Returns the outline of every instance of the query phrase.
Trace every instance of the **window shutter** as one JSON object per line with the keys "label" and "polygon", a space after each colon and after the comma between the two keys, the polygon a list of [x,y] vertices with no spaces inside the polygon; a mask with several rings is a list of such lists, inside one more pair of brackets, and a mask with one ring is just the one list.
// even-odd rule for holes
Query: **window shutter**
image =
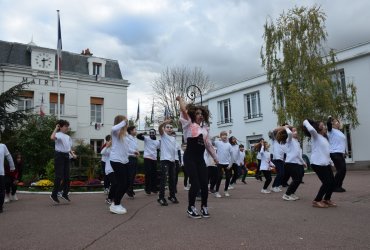
{"label": "window shutter", "polygon": [[104,103],[104,98],[94,97],[90,97],[90,104],[99,105],[103,105]]}

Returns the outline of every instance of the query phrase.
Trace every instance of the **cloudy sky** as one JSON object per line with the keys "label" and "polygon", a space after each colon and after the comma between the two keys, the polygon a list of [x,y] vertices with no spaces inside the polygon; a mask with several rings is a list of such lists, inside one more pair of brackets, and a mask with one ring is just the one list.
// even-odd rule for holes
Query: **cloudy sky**
{"label": "cloudy sky", "polygon": [[315,1],[269,0],[196,0],[191,1],[181,0],[108,0],[0,0],[0,40],[13,42],[28,43],[32,39],[40,47],[56,48],[57,40],[57,8],[61,13],[63,50],[78,53],[87,48],[96,56],[118,60],[124,77],[131,83],[128,94],[128,112],[130,117],[136,115],[137,102],[140,95],[141,116],[151,109],[151,84],[166,67],[201,67],[214,83],[219,86],[239,81],[263,72],[259,55],[262,44],[263,26],[268,16],[275,20],[283,11],[296,6],[312,6],[317,3],[327,15],[328,48],[341,49],[370,40],[369,18],[370,0],[319,0]]}

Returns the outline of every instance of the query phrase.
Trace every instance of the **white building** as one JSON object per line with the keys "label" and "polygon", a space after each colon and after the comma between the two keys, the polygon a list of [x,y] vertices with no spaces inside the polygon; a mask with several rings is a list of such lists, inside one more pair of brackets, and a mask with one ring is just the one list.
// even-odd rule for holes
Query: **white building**
{"label": "white building", "polygon": [[[207,105],[212,115],[211,134],[216,135],[223,130],[227,131],[240,140],[247,148],[251,146],[261,137],[268,139],[268,131],[277,126],[277,116],[272,111],[271,89],[265,74],[255,77],[220,88],[206,94],[203,98],[203,105]],[[337,52],[338,63],[337,67],[339,71],[342,84],[344,84],[350,80],[354,82],[357,88],[357,108],[360,125],[355,129],[351,129],[347,124],[344,128],[348,141],[348,147],[349,157],[347,157],[347,161],[352,168],[362,167],[370,168],[370,156],[368,148],[368,144],[370,140],[370,111],[368,100],[370,93],[370,42],[366,42]],[[304,152],[310,153],[309,145],[304,145]]]}
{"label": "white building", "polygon": [[127,89],[129,85],[128,81],[123,79],[119,66],[118,61],[114,60],[95,57],[90,53],[88,49],[79,54],[62,51],[61,82],[58,91],[57,78],[56,50],[39,47],[33,43],[27,44],[0,41],[0,94],[17,84],[26,81],[31,83],[18,102],[18,109],[33,108],[35,113],[39,113],[41,107],[46,115],[52,114],[57,116],[57,93],[60,92],[60,118],[69,121],[74,140],[81,140],[92,145],[95,150],[100,147],[106,135],[110,133],[114,117],[119,114],[127,115]]}

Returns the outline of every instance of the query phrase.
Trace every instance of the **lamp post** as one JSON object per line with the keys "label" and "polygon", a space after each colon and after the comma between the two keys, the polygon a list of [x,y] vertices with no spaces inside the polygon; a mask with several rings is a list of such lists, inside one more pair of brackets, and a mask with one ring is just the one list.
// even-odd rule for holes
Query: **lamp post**
{"label": "lamp post", "polygon": [[189,99],[190,99],[193,103],[196,97],[196,89],[199,93],[200,97],[200,104],[202,107],[202,92],[200,88],[198,86],[194,85],[191,85],[187,87],[186,92]]}

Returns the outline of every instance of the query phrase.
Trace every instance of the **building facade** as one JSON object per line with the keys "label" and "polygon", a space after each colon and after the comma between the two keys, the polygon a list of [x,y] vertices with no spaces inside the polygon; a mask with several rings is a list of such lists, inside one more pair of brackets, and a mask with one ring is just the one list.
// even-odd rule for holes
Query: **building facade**
{"label": "building facade", "polygon": [[[277,116],[272,110],[271,90],[270,85],[265,74],[264,74],[211,91],[203,97],[203,105],[207,105],[212,115],[211,134],[216,135],[222,131],[226,131],[237,138],[250,149],[261,137],[268,139],[268,132],[277,126]],[[366,42],[337,52],[339,79],[343,86],[350,81],[354,82],[357,89],[357,109],[360,125],[353,130],[349,125],[344,125],[344,132],[347,137],[347,148],[348,156],[346,160],[350,167],[355,168],[370,168],[370,157],[368,149],[368,143],[370,139],[370,134],[368,130],[370,127],[370,109],[368,103],[368,97],[370,93],[370,42]],[[310,154],[310,143],[305,143],[303,149],[304,153]]]}
{"label": "building facade", "polygon": [[58,87],[58,79],[56,50],[40,47],[33,43],[27,44],[0,41],[0,89],[1,93],[22,82],[30,83],[18,102],[17,109],[29,109],[35,113],[58,116],[58,92],[60,107],[60,118],[69,121],[73,140],[91,144],[95,150],[99,149],[106,135],[110,133],[114,117],[119,114],[127,115],[127,90],[130,84],[127,80],[123,79],[119,66],[118,61],[109,59],[94,57],[88,49],[79,54],[63,51],[62,57],[60,83]]}

